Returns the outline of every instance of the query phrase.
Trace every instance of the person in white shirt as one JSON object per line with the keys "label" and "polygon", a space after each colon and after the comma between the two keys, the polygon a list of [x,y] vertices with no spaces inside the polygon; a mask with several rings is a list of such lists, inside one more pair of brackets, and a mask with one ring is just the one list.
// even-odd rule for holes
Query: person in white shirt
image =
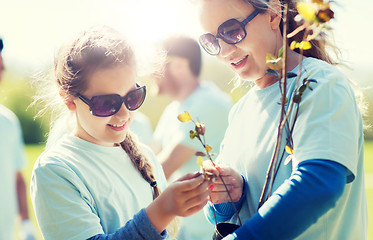
{"label": "person in white shirt", "polygon": [[[16,217],[18,213],[22,221],[20,229],[22,239],[30,240],[34,240],[34,228],[29,218],[27,202],[26,187],[24,179],[21,170],[25,167],[26,161],[26,157],[21,126],[17,117],[11,110],[0,104],[0,180],[0,191],[2,195],[0,202],[0,239],[14,239],[16,231]],[[2,39],[0,37],[0,81],[1,81],[4,68],[3,58],[1,54],[4,46]]]}
{"label": "person in white shirt", "polygon": [[[188,36],[180,35],[173,35],[163,41],[162,46],[165,55],[164,64],[162,68],[163,72],[154,76],[158,94],[171,97],[173,101],[166,106],[157,124],[154,134],[154,141],[153,148],[162,164],[166,177],[170,180],[176,179],[188,172],[199,171],[200,166],[197,163],[195,153],[198,151],[204,151],[203,146],[197,141],[190,140],[189,132],[193,127],[193,123],[183,123],[178,120],[177,116],[185,111],[189,112],[193,117],[206,124],[206,141],[212,148],[214,153],[218,153],[220,144],[223,138],[228,122],[228,113],[233,103],[229,95],[221,90],[214,83],[207,81],[201,81],[200,76],[202,64],[201,51],[197,41]],[[182,227],[180,232],[179,239],[206,239],[211,238],[214,227],[207,222],[202,212],[200,212],[192,216],[183,219]]]}

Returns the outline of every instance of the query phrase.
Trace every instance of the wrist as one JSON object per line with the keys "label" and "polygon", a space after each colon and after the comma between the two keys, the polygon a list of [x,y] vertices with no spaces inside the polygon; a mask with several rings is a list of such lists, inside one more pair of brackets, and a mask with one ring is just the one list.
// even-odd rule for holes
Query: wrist
{"label": "wrist", "polygon": [[177,215],[172,214],[165,205],[166,205],[167,201],[162,200],[161,195],[153,201],[149,206],[145,208],[145,212],[149,220],[155,229],[160,233],[161,233],[165,230],[167,226],[176,216]]}

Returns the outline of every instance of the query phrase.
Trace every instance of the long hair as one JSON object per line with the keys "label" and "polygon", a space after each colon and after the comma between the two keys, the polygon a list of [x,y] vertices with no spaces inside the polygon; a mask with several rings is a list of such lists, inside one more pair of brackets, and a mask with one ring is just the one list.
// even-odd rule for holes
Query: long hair
{"label": "long hair", "polygon": [[[317,39],[314,39],[310,41],[312,48],[303,51],[303,55],[307,57],[313,57],[327,62],[331,64],[335,64],[339,63],[338,58],[340,54],[340,50],[334,45],[333,45],[329,35],[319,35]],[[295,16],[297,15],[296,2],[298,1],[291,0],[287,0],[289,10],[288,21],[288,33],[293,32],[296,28],[302,24],[302,22],[295,22]],[[255,8],[261,13],[268,11],[271,11],[270,6],[270,0],[243,0],[251,4]],[[297,34],[289,39],[288,42],[289,46],[292,41],[301,42],[305,31],[304,29]],[[280,21],[280,28],[282,35],[283,33],[283,21]],[[283,5],[286,0],[280,0],[281,7],[283,8]],[[327,51],[333,52],[334,56],[332,57]],[[299,53],[299,48],[294,50]]]}
{"label": "long hair", "polygon": [[[118,66],[127,66],[136,68],[134,52],[126,39],[118,31],[106,26],[96,26],[90,28],[83,32],[72,42],[61,47],[55,59],[54,68],[54,73],[53,77],[55,81],[58,91],[64,95],[77,97],[76,96],[87,88],[87,79],[98,70]],[[153,192],[153,199],[159,195],[160,191],[156,183],[152,168],[145,155],[142,154],[129,132],[120,144],[129,157],[136,168],[145,180],[152,186]],[[39,97],[48,92],[42,88],[39,89]],[[48,105],[44,108],[54,108]],[[40,100],[41,96],[35,100]],[[50,101],[44,100],[44,102],[52,102]],[[53,93],[55,98],[56,93]]]}

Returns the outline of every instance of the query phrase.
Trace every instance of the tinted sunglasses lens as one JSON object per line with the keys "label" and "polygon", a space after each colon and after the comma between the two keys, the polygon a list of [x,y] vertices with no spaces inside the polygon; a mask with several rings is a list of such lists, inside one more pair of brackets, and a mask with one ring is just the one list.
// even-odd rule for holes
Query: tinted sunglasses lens
{"label": "tinted sunglasses lens", "polygon": [[246,36],[246,32],[240,22],[235,19],[231,19],[223,23],[218,29],[218,34],[226,43],[233,44],[238,43],[243,40]]}
{"label": "tinted sunglasses lens", "polygon": [[144,85],[143,87],[137,88],[137,89],[130,92],[125,96],[125,103],[128,110],[133,111],[139,108],[143,103],[145,99],[146,93],[146,89]]}
{"label": "tinted sunglasses lens", "polygon": [[118,95],[102,95],[100,96],[96,96],[91,99],[91,103],[92,113],[97,116],[104,117],[110,116],[116,114],[114,113],[118,112],[121,107],[122,103],[122,98]]}
{"label": "tinted sunglasses lens", "polygon": [[201,45],[205,50],[208,53],[212,55],[217,55],[220,51],[220,46],[216,37],[213,35],[209,33],[208,33],[201,36],[200,35],[199,41]]}

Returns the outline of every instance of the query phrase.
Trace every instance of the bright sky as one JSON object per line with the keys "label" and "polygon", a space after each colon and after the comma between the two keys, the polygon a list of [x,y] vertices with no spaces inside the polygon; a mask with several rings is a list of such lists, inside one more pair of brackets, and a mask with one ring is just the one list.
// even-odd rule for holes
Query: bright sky
{"label": "bright sky", "polygon": [[[52,63],[54,54],[62,42],[74,36],[84,28],[94,24],[109,24],[127,35],[137,46],[141,46],[139,53],[144,55],[151,48],[151,44],[158,41],[164,36],[172,32],[183,32],[197,37],[201,32],[195,11],[192,11],[192,3],[188,0],[58,0],[2,0],[0,7],[0,35],[4,38],[6,49],[3,54],[7,66],[17,69],[31,71],[42,68]],[[373,1],[369,0],[350,1],[346,0],[339,0],[339,6],[334,8],[335,13],[335,29],[337,45],[342,48],[345,58],[350,61],[353,68],[370,67],[372,70],[373,64],[371,60],[373,56],[372,44],[373,34],[371,22],[371,9],[373,9]]]}

